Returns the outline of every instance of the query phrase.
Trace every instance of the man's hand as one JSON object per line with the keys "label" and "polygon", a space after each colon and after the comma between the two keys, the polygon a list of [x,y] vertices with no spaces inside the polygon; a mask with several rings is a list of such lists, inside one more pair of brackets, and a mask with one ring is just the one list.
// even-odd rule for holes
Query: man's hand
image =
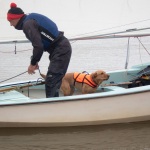
{"label": "man's hand", "polygon": [[33,66],[33,65],[30,64],[28,68],[28,74],[35,74],[35,69],[36,71],[39,67],[38,62],[37,64]]}

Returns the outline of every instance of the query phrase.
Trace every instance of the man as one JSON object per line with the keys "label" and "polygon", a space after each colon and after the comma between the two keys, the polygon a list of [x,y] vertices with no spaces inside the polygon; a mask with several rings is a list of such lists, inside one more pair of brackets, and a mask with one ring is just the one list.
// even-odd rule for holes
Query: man
{"label": "man", "polygon": [[23,30],[27,38],[31,41],[33,48],[33,53],[30,64],[28,68],[28,73],[30,74],[34,74],[36,69],[38,69],[38,63],[40,60],[44,51],[46,51],[50,54],[49,56],[50,62],[47,73],[46,78],[45,89],[46,87],[46,97],[58,97],[59,95],[59,91],[62,80],[67,70],[70,61],[72,50],[71,46],[68,40],[63,34],[64,33],[59,31],[56,24],[51,20],[45,16],[40,14],[34,13],[28,14],[24,14],[23,10],[16,5],[15,3],[10,3],[10,8],[7,14],[7,20],[9,21],[11,26],[15,26],[13,27],[18,30]]}

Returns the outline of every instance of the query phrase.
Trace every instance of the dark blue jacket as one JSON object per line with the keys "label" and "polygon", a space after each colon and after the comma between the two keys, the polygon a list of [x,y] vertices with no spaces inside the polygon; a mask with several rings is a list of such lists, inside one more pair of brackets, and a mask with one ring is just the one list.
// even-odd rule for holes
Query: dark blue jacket
{"label": "dark blue jacket", "polygon": [[31,62],[32,65],[34,65],[38,62],[39,62],[41,58],[44,51],[48,51],[50,54],[50,46],[58,39],[60,35],[62,36],[61,32],[59,32],[56,24],[51,20],[45,16],[40,14],[35,13],[31,13],[31,14],[26,15],[22,17],[18,23],[15,28],[19,30],[23,30],[23,31],[28,39],[31,41],[33,48],[33,56]]}

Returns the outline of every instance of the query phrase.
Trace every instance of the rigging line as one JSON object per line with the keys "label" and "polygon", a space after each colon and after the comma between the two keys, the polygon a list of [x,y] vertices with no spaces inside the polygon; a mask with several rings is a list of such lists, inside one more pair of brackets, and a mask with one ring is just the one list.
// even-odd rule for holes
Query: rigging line
{"label": "rigging line", "polygon": [[103,34],[98,35],[96,36],[101,36],[108,35],[109,36],[110,35],[114,35],[122,33],[132,32],[139,31],[146,30],[150,29],[150,27],[146,27],[148,28],[142,28],[138,29],[136,28],[130,29],[123,31],[116,32]]}
{"label": "rigging line", "polygon": [[77,40],[78,38],[78,40],[86,38],[90,38],[103,37],[107,37],[111,35],[114,35],[115,37],[116,34],[125,33],[139,31],[146,30],[150,29],[150,27],[146,27],[148,28],[142,28],[138,29],[134,28],[135,29],[130,29],[123,31],[116,32],[103,34],[90,36],[82,37],[70,39],[70,41]]}
{"label": "rigging line", "polygon": [[39,67],[38,69],[40,76],[41,74],[40,68]]}
{"label": "rigging line", "polygon": [[[33,49],[28,49],[26,50],[22,50],[18,51],[17,49],[17,52],[20,52],[29,51]],[[14,51],[4,52],[0,51],[0,53],[14,53]]]}
{"label": "rigging line", "polygon": [[73,36],[73,37],[71,38],[80,36],[93,33],[103,31],[112,29],[121,27],[133,24],[142,22],[149,21],[150,19],[145,19],[147,20],[143,20],[135,22],[134,22],[127,24],[116,26],[110,28],[106,28],[99,30],[91,32],[86,33]]}
{"label": "rigging line", "polygon": [[140,60],[143,67],[143,65],[141,53],[141,45],[139,41],[139,52]]}
{"label": "rigging line", "polygon": [[127,69],[129,61],[129,54],[130,50],[129,52],[130,48],[130,36],[128,39],[127,50],[127,54],[126,58],[125,69]]}
{"label": "rigging line", "polygon": [[149,51],[148,51],[139,38],[137,37],[138,40],[143,47],[147,52],[150,56],[150,54]]}
{"label": "rigging line", "polygon": [[17,49],[17,52],[20,52],[29,51],[33,49],[28,49],[26,50],[22,50],[18,51]]}
{"label": "rigging line", "polygon": [[14,78],[26,73],[28,71],[26,71],[24,72],[12,77],[2,81],[0,81],[0,83],[7,81]]}
{"label": "rigging line", "polygon": [[72,41],[69,43],[73,44],[78,41],[76,40]]}
{"label": "rigging line", "polygon": [[13,51],[9,52],[4,52],[0,51],[0,53],[15,53]]}

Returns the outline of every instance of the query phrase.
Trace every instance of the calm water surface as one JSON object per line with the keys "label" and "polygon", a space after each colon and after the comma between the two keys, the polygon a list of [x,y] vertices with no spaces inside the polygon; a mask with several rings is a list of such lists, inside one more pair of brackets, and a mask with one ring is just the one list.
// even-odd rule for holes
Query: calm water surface
{"label": "calm water surface", "polygon": [[[0,129],[0,150],[150,150],[150,121],[145,122],[133,123],[96,126],[73,127],[59,128],[3,128]],[[101,69],[108,71],[124,68],[126,59],[127,39],[116,39],[114,40],[111,39],[107,40],[86,41],[72,43],[73,51],[72,58],[67,72],[81,71],[85,71],[92,72]],[[30,61],[30,57],[32,54],[32,49],[30,44],[21,44],[17,45],[17,54],[14,53],[14,44],[10,44],[6,45],[0,45],[0,71],[0,82],[18,75],[26,71]],[[131,40],[130,53],[129,63],[129,67],[138,63],[141,64],[149,61],[150,57],[144,48],[139,44],[137,38]],[[35,75],[29,75],[26,73],[7,81],[7,82],[11,82],[31,79],[40,78],[38,70]],[[46,73],[49,62],[48,60],[48,56],[45,52],[39,64],[42,73]],[[146,39],[141,39],[146,48],[146,49],[150,51],[150,38],[144,38]]]}
{"label": "calm water surface", "polygon": [[76,127],[54,128],[24,128],[0,129],[1,134],[0,137],[0,149],[5,150],[50,150],[48,149],[55,150],[150,150],[150,122],[138,122],[140,123],[117,124],[112,125],[92,126]]}

